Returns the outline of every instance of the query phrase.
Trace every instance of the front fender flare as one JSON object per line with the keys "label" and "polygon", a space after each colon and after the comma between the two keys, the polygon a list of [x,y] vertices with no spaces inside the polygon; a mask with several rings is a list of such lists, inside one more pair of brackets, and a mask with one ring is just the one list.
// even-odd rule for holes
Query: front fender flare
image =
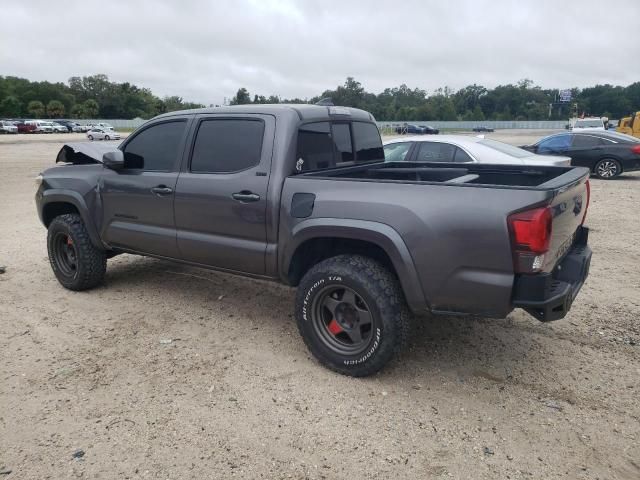
{"label": "front fender flare", "polygon": [[316,238],[345,238],[370,242],[383,249],[390,259],[398,276],[401,285],[409,308],[415,313],[424,313],[429,307],[424,295],[414,262],[406,245],[398,232],[388,225],[376,222],[361,220],[330,218],[312,218],[296,224],[293,228],[291,237],[283,249],[281,257],[281,276],[286,277],[293,256],[298,247],[306,241]]}
{"label": "front fender flare", "polygon": [[44,220],[43,213],[47,204],[54,203],[67,203],[73,205],[78,211],[88,232],[92,243],[98,248],[105,249],[105,246],[101,240],[95,224],[91,217],[88,207],[83,197],[76,191],[64,189],[50,189],[42,192],[42,196],[38,200],[39,206],[38,211],[41,222],[44,224]]}

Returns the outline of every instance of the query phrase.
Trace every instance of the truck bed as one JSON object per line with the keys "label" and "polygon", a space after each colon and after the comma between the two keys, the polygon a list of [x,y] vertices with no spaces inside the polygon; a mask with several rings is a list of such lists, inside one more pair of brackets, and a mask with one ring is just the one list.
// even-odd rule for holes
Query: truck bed
{"label": "truck bed", "polygon": [[371,164],[352,166],[345,166],[314,172],[306,173],[302,176],[350,180],[360,180],[364,181],[439,184],[469,186],[540,189],[544,190],[553,189],[580,179],[588,173],[586,169],[571,167],[505,165],[475,164],[437,163],[379,162]]}

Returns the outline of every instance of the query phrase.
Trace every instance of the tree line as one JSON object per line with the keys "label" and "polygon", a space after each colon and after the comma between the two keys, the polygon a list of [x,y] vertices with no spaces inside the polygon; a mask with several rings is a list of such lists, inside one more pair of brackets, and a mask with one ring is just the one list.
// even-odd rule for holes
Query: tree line
{"label": "tree line", "polygon": [[30,117],[35,118],[82,118],[129,119],[138,117],[147,119],[162,113],[178,110],[203,107],[201,104],[186,102],[179,96],[156,97],[148,88],[142,88],[127,82],[119,83],[110,81],[106,75],[99,74],[83,77],[71,77],[67,83],[42,81],[38,82],[11,76],[0,76],[0,116],[12,118]]}
{"label": "tree line", "polygon": [[[370,111],[379,121],[482,120],[564,120],[575,114],[582,114],[620,118],[640,108],[640,81],[624,87],[606,84],[582,89],[571,88],[571,102],[559,103],[559,91],[555,89],[543,89],[527,78],[514,84],[500,85],[494,88],[473,84],[455,91],[447,87],[437,89],[431,92],[418,88],[411,88],[404,84],[393,88],[386,88],[380,93],[367,92],[360,82],[349,76],[343,84],[311,98],[282,98],[276,95],[267,96],[256,94],[252,96],[246,88],[240,88],[231,100],[230,104],[297,103],[314,103],[322,98],[331,97],[335,105],[350,106]],[[205,105],[185,101],[179,96],[158,97],[147,88],[139,87],[128,82],[120,83],[110,81],[106,75],[98,74],[84,77],[71,77],[67,83],[42,81],[38,82],[11,76],[0,76],[0,116],[10,118],[84,118],[127,119],[139,117],[146,119],[165,112],[201,107]]]}
{"label": "tree line", "polygon": [[343,85],[308,100],[292,99],[282,100],[276,96],[250,95],[246,88],[240,88],[231,101],[232,104],[260,103],[314,103],[329,96],[335,105],[355,107],[370,111],[378,121],[420,121],[439,120],[443,121],[460,120],[565,120],[574,115],[589,115],[619,118],[629,115],[631,111],[640,110],[640,81],[625,87],[606,84],[582,89],[571,88],[571,102],[559,102],[559,89],[543,89],[527,78],[514,84],[500,85],[492,89],[474,84],[455,91],[447,87],[437,89],[431,93],[419,88],[411,88],[404,84],[393,88],[387,88],[378,94],[367,92],[361,83],[349,76]]}

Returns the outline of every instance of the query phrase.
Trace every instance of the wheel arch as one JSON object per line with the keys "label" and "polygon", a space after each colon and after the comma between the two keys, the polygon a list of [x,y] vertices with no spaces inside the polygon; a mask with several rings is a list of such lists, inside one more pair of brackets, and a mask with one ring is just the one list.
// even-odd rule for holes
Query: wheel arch
{"label": "wheel arch", "polygon": [[618,175],[624,173],[624,167],[622,159],[615,155],[607,154],[608,155],[603,155],[598,158],[593,164],[593,165],[590,172],[595,173],[596,169],[596,167],[601,161],[606,160],[613,160],[617,162],[620,167],[620,171]]}
{"label": "wheel arch", "polygon": [[69,190],[46,190],[42,196],[41,206],[39,210],[41,220],[44,226],[48,228],[52,220],[56,217],[63,214],[76,213],[80,215],[87,230],[92,243],[97,247],[103,249],[105,248],[100,238],[95,224],[91,218],[86,203],[81,195],[77,192]]}
{"label": "wheel arch", "polygon": [[414,313],[423,313],[428,307],[414,263],[408,249],[399,234],[390,226],[375,222],[347,219],[317,218],[304,221],[294,226],[291,237],[282,251],[280,273],[282,280],[295,287],[307,271],[320,261],[342,254],[359,254],[375,259],[389,269],[399,280],[408,305]]}

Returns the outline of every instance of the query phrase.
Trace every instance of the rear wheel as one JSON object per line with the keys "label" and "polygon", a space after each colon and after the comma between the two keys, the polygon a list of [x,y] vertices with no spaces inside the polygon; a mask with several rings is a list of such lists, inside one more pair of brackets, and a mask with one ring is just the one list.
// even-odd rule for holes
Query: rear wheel
{"label": "rear wheel", "polygon": [[47,244],[50,263],[56,277],[63,286],[71,290],[83,290],[93,288],[102,282],[106,271],[106,263],[107,259],[105,251],[97,248],[92,244],[85,226],[78,214],[66,214],[56,217],[50,224],[48,230]]}
{"label": "rear wheel", "polygon": [[610,179],[615,177],[619,175],[622,171],[621,165],[617,160],[611,159],[602,159],[595,165],[594,172],[598,178],[603,179]]}
{"label": "rear wheel", "polygon": [[359,377],[373,374],[382,369],[403,347],[407,340],[409,328],[409,315],[401,289],[395,276],[376,261],[366,257],[355,255],[341,255],[321,262],[312,268],[303,278],[298,288],[296,298],[296,318],[299,330],[309,350],[323,365],[342,374]]}

